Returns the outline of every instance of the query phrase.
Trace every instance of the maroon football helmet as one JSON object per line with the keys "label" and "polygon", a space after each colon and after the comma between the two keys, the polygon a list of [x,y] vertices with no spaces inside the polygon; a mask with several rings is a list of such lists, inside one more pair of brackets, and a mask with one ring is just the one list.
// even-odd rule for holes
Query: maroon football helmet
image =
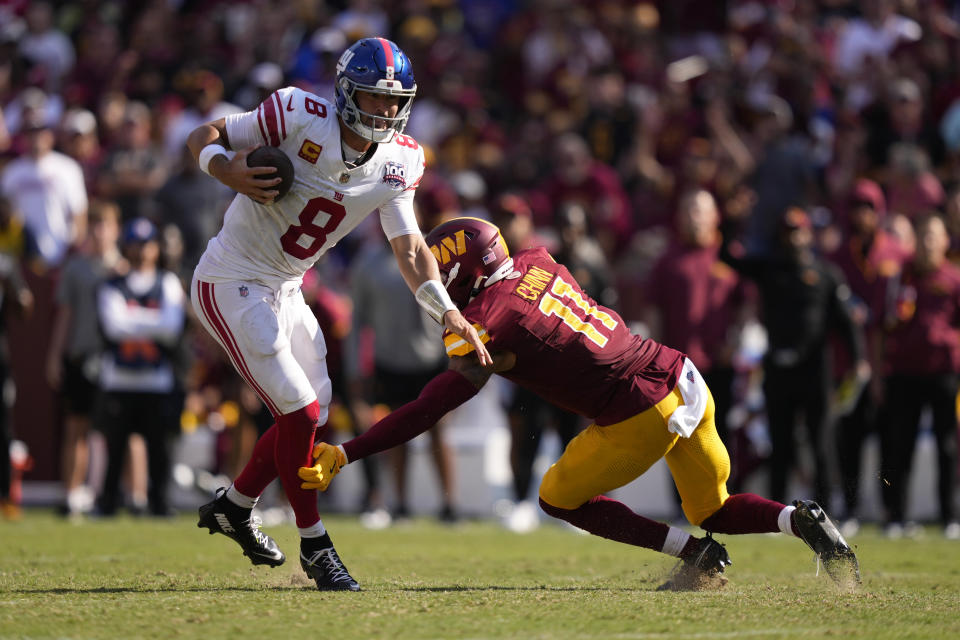
{"label": "maroon football helmet", "polygon": [[444,284],[453,302],[462,310],[484,285],[484,281],[491,277],[501,278],[511,271],[512,262],[506,245],[497,226],[479,218],[461,217],[440,224],[424,238],[437,260]]}

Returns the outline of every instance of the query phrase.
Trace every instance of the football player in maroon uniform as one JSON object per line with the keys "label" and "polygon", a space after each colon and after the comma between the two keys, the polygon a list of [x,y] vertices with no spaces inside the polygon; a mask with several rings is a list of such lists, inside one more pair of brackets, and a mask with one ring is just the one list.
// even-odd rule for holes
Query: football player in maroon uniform
{"label": "football player in maroon uniform", "polygon": [[[476,329],[495,360],[492,366],[481,366],[469,342],[447,331],[444,338],[451,361],[449,369],[429,382],[418,399],[400,408],[363,434],[339,446],[317,444],[315,466],[299,469],[304,488],[325,488],[343,465],[406,441],[424,431],[447,412],[471,398],[495,372],[563,408],[591,419],[593,423],[572,440],[561,457],[545,474],[539,492],[541,507],[549,514],[595,535],[677,556],[688,580],[666,582],[665,588],[679,588],[691,578],[718,576],[731,561],[724,547],[710,536],[714,533],[734,534],[780,532],[801,537],[823,561],[831,576],[840,581],[859,574],[856,557],[821,507],[813,501],[796,501],[792,507],[751,494],[728,495],[726,484],[730,469],[730,458],[716,431],[714,399],[691,361],[678,351],[631,333],[617,312],[599,305],[585,294],[566,268],[555,262],[542,247],[521,251],[511,258],[497,227],[480,219],[458,218],[440,225],[425,237],[438,262],[448,293]],[[661,458],[666,458],[688,520],[708,532],[703,539],[633,512],[625,505],[602,495],[635,479]]]}

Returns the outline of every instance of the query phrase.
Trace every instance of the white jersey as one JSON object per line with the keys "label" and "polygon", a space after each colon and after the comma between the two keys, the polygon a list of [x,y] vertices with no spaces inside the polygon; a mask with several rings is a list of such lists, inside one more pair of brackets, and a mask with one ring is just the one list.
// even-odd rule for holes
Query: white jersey
{"label": "white jersey", "polygon": [[317,260],[375,210],[379,209],[381,226],[389,240],[402,235],[420,234],[413,208],[413,196],[425,169],[423,150],[412,137],[397,134],[390,143],[378,145],[372,157],[358,167],[348,168],[342,159],[340,126],[334,106],[328,100],[289,86],[272,94],[256,110],[226,117],[226,129],[231,148],[240,149],[253,145],[269,145],[281,148],[293,162],[295,175],[290,191],[274,205],[263,205],[239,193],[228,208],[222,229],[210,242],[196,269],[196,277],[208,282],[255,281],[274,288],[283,282],[299,279]]}

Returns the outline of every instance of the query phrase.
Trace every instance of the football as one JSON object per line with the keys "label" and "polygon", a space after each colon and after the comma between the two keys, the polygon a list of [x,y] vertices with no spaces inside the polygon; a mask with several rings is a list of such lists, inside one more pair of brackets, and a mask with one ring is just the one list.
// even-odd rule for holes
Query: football
{"label": "football", "polygon": [[[282,181],[273,187],[279,192],[274,201],[278,201],[286,195],[292,185],[294,174],[294,169],[292,161],[281,149],[271,146],[263,146],[256,149],[247,156],[247,166],[252,167],[270,166],[274,168]],[[276,177],[272,174],[262,174],[262,178],[269,178]]]}

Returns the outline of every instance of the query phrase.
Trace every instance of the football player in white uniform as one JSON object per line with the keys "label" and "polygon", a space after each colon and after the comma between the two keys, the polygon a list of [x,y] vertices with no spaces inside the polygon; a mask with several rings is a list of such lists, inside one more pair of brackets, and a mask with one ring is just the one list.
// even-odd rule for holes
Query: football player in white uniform
{"label": "football player in white uniform", "polygon": [[[294,512],[301,537],[300,564],[321,590],[359,590],[341,561],[319,516],[315,490],[301,490],[297,470],[311,462],[312,443],[323,439],[331,393],[323,334],[299,290],[303,274],[330,248],[376,209],[405,279],[417,299],[436,320],[474,345],[483,364],[491,360],[474,327],[464,319],[440,281],[439,269],[416,224],[412,201],[425,167],[423,151],[415,140],[402,134],[416,89],[410,61],[397,45],[382,38],[366,38],[350,46],[338,61],[335,103],[291,86],[271,94],[256,110],[211,122],[195,129],[186,142],[202,170],[238,192],[227,211],[221,231],[210,242],[195,271],[191,289],[192,302],[201,322],[227,351],[235,367],[275,416],[275,423],[257,442],[251,460],[229,488],[219,491],[216,499],[200,508],[199,526],[234,539],[254,564],[281,565],[286,558],[274,541],[259,530],[259,521],[250,513],[263,489],[278,475]],[[263,144],[280,148],[294,162],[294,182],[285,197],[274,202],[280,177],[263,177],[274,168],[246,166],[249,153]]]}

